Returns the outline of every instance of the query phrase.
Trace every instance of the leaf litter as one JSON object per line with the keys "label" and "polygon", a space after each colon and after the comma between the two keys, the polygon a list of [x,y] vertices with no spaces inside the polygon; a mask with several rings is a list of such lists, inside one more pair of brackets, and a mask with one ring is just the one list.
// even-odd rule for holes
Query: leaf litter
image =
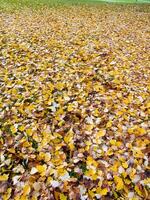
{"label": "leaf litter", "polygon": [[149,173],[149,137],[148,132],[149,128],[148,117],[150,110],[149,91],[150,87],[149,76],[149,57],[148,53],[149,45],[149,12],[139,12],[136,6],[126,6],[122,13],[122,6],[100,5],[102,6],[76,6],[52,8],[48,9],[44,8],[33,12],[29,9],[11,12],[0,12],[0,128],[0,194],[2,199],[26,200],[47,199],[65,200],[70,199],[148,199],[148,193],[150,184]]}

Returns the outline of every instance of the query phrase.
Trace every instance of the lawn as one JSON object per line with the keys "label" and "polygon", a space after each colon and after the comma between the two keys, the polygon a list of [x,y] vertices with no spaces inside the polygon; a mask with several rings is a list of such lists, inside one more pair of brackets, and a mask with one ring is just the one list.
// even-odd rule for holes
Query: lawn
{"label": "lawn", "polygon": [[150,3],[150,0],[105,0],[107,1],[103,0],[0,0],[0,8],[12,9],[17,8],[29,7],[36,8],[40,7],[44,5],[49,7],[53,6],[64,5],[70,5],[87,4],[91,4],[108,3],[113,3],[111,2],[118,3],[137,3],[135,4],[144,3]]}
{"label": "lawn", "polygon": [[149,128],[150,100],[149,102],[150,86],[149,78],[150,72],[149,50],[150,4],[99,3],[88,1],[71,1],[21,0],[0,0],[0,200],[98,200],[111,200],[115,199],[126,200],[147,200],[150,185],[148,156],[149,150],[149,138],[148,134]]}

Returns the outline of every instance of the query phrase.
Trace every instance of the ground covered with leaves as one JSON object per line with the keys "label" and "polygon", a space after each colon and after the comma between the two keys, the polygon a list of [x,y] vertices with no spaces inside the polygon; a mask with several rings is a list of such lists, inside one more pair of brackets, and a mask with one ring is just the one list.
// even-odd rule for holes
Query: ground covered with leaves
{"label": "ground covered with leaves", "polygon": [[9,199],[16,200],[37,200],[69,200],[100,199],[104,200],[115,199],[129,199],[133,200],[148,199],[148,193],[150,184],[148,154],[149,149],[148,126],[148,116],[150,109],[149,92],[150,88],[149,75],[149,58],[148,54],[150,26],[148,7],[136,6],[115,6],[109,5],[83,6],[63,6],[56,8],[44,8],[34,11],[30,9],[19,11],[0,11],[0,199],[5,200]]}

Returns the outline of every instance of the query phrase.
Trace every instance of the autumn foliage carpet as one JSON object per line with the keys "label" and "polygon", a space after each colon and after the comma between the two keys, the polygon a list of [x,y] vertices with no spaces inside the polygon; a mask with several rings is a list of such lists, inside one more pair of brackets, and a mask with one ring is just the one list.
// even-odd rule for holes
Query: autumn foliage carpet
{"label": "autumn foliage carpet", "polygon": [[51,8],[42,8],[37,10],[27,9],[17,11],[0,11],[0,199],[5,200],[39,200],[93,200],[97,199],[108,200],[116,199],[129,200],[139,200],[148,199],[148,193],[150,185],[148,155],[149,148],[148,127],[148,116],[150,112],[149,89],[150,91],[149,72],[150,63],[148,54],[149,44],[150,23],[149,19],[150,15],[148,6],[95,5],[65,6]]}

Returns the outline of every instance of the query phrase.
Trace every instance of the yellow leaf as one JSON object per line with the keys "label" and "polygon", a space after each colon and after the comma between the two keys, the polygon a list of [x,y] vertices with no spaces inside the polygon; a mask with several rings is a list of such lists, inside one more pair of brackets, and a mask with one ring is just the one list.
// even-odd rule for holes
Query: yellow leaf
{"label": "yellow leaf", "polygon": [[69,112],[73,110],[74,110],[74,105],[73,104],[69,104],[69,105],[67,109]]}
{"label": "yellow leaf", "polygon": [[150,182],[150,178],[146,178],[148,179],[144,179],[144,184],[149,184]]}
{"label": "yellow leaf", "polygon": [[86,162],[88,166],[93,165],[96,167],[98,166],[98,164],[90,155],[89,157],[88,155],[87,160]]}
{"label": "yellow leaf", "polygon": [[67,198],[64,194],[60,194],[60,200],[67,200]]}
{"label": "yellow leaf", "polygon": [[123,103],[127,105],[130,103],[129,98],[128,100],[127,98],[123,100]]}
{"label": "yellow leaf", "polygon": [[106,195],[108,192],[109,191],[105,188],[106,189],[102,189],[100,193],[102,195]]}
{"label": "yellow leaf", "polygon": [[116,189],[117,191],[122,190],[124,186],[123,182],[121,178],[117,176],[114,176],[114,180],[116,184]]}
{"label": "yellow leaf", "polygon": [[47,168],[45,164],[43,165],[37,165],[36,168],[41,175],[42,176],[44,176]]}
{"label": "yellow leaf", "polygon": [[58,82],[60,83],[57,83],[55,87],[59,90],[62,90],[64,87],[64,83]]}
{"label": "yellow leaf", "polygon": [[143,135],[147,132],[146,131],[144,128],[138,127],[135,133],[135,134],[139,135]]}
{"label": "yellow leaf", "polygon": [[38,197],[34,196],[30,199],[33,200],[37,200],[37,198]]}
{"label": "yellow leaf", "polygon": [[32,136],[33,133],[32,128],[31,130],[30,128],[26,130],[27,135]]}
{"label": "yellow leaf", "polygon": [[142,193],[137,185],[136,185],[134,189],[135,189],[136,193],[140,196],[143,197]]}
{"label": "yellow leaf", "polygon": [[51,83],[49,83],[48,86],[50,91],[52,92],[54,89],[54,85]]}
{"label": "yellow leaf", "polygon": [[150,103],[149,101],[146,105],[147,108],[150,108]]}
{"label": "yellow leaf", "polygon": [[110,144],[112,145],[116,145],[116,140],[112,139],[111,141],[110,139]]}
{"label": "yellow leaf", "polygon": [[96,169],[94,169],[90,168],[89,170],[85,172],[85,175],[89,177],[93,180],[97,180],[97,178]]}
{"label": "yellow leaf", "polygon": [[8,152],[13,153],[15,153],[15,149],[14,148],[10,148],[6,150],[8,150]]}
{"label": "yellow leaf", "polygon": [[119,112],[118,110],[116,114],[120,116],[124,113],[123,112],[119,110]]}
{"label": "yellow leaf", "polygon": [[[28,200],[28,197],[24,195],[23,194],[20,198],[19,196],[19,200]],[[17,200],[18,200],[18,199],[17,198]]]}
{"label": "yellow leaf", "polygon": [[17,89],[15,88],[14,87],[11,91],[13,95],[17,95]]}
{"label": "yellow leaf", "polygon": [[114,150],[110,149],[107,151],[107,155],[111,156],[112,154],[113,156],[113,151]]}
{"label": "yellow leaf", "polygon": [[122,173],[123,178],[126,178],[127,177],[127,173],[125,172]]}
{"label": "yellow leaf", "polygon": [[29,147],[31,144],[27,141],[26,140],[23,144],[23,147]]}
{"label": "yellow leaf", "polygon": [[115,79],[112,81],[116,84],[120,84],[120,80],[116,79]]}
{"label": "yellow leaf", "polygon": [[111,120],[107,122],[109,123],[106,124],[107,129],[108,127],[109,129],[112,125],[112,121]]}
{"label": "yellow leaf", "polygon": [[128,128],[128,132],[129,134],[133,134],[134,130],[134,128],[132,127],[130,128]]}
{"label": "yellow leaf", "polygon": [[9,200],[11,195],[12,189],[10,188],[8,188],[6,194],[4,194],[3,199],[4,200]]}
{"label": "yellow leaf", "polygon": [[125,163],[122,163],[122,165],[125,169],[129,167],[128,166],[127,162],[123,162]]}
{"label": "yellow leaf", "polygon": [[10,128],[10,129],[12,133],[13,134],[17,132],[17,129],[13,124]]}
{"label": "yellow leaf", "polygon": [[133,168],[129,175],[131,180],[134,178],[136,172],[137,171]]}
{"label": "yellow leaf", "polygon": [[71,142],[73,138],[73,132],[71,128],[66,135],[65,134],[64,140],[67,144]]}
{"label": "yellow leaf", "polygon": [[31,111],[35,108],[35,106],[31,104],[26,108]]}
{"label": "yellow leaf", "polygon": [[22,125],[18,128],[20,131],[24,131],[25,130],[25,126],[23,125]]}
{"label": "yellow leaf", "polygon": [[65,111],[61,108],[59,108],[55,113],[55,115],[59,116],[63,114],[64,112]]}
{"label": "yellow leaf", "polygon": [[23,189],[23,195],[25,196],[29,194],[31,190],[30,186],[29,185],[25,185]]}
{"label": "yellow leaf", "polygon": [[90,131],[95,127],[91,124],[86,125],[86,128],[84,128],[88,131]]}
{"label": "yellow leaf", "polygon": [[103,129],[101,130],[96,134],[96,138],[98,139],[99,137],[103,137],[106,133],[107,132]]}
{"label": "yellow leaf", "polygon": [[69,146],[71,151],[73,151],[75,148],[74,144],[72,143],[70,143]]}
{"label": "yellow leaf", "polygon": [[118,146],[119,148],[122,144],[122,142],[118,141],[116,143],[117,148]]}
{"label": "yellow leaf", "polygon": [[98,92],[99,91],[103,90],[103,87],[101,85],[97,84],[94,85],[94,90]]}
{"label": "yellow leaf", "polygon": [[135,158],[140,158],[144,157],[144,155],[140,149],[135,149],[137,150],[133,150],[133,154]]}
{"label": "yellow leaf", "polygon": [[10,175],[7,174],[2,175],[0,177],[0,181],[7,181],[8,180],[8,176]]}
{"label": "yellow leaf", "polygon": [[119,163],[117,162],[115,162],[113,166],[111,168],[112,171],[117,172],[118,170]]}
{"label": "yellow leaf", "polygon": [[93,191],[92,190],[88,190],[89,195],[93,198],[91,199],[93,199],[95,195]]}
{"label": "yellow leaf", "polygon": [[126,179],[124,180],[127,185],[128,185],[132,182],[128,179]]}
{"label": "yellow leaf", "polygon": [[101,190],[99,194],[103,196],[107,195],[108,191],[108,190],[109,189],[105,188]]}
{"label": "yellow leaf", "polygon": [[100,193],[102,189],[100,188],[102,187],[97,187],[96,192],[98,195]]}

